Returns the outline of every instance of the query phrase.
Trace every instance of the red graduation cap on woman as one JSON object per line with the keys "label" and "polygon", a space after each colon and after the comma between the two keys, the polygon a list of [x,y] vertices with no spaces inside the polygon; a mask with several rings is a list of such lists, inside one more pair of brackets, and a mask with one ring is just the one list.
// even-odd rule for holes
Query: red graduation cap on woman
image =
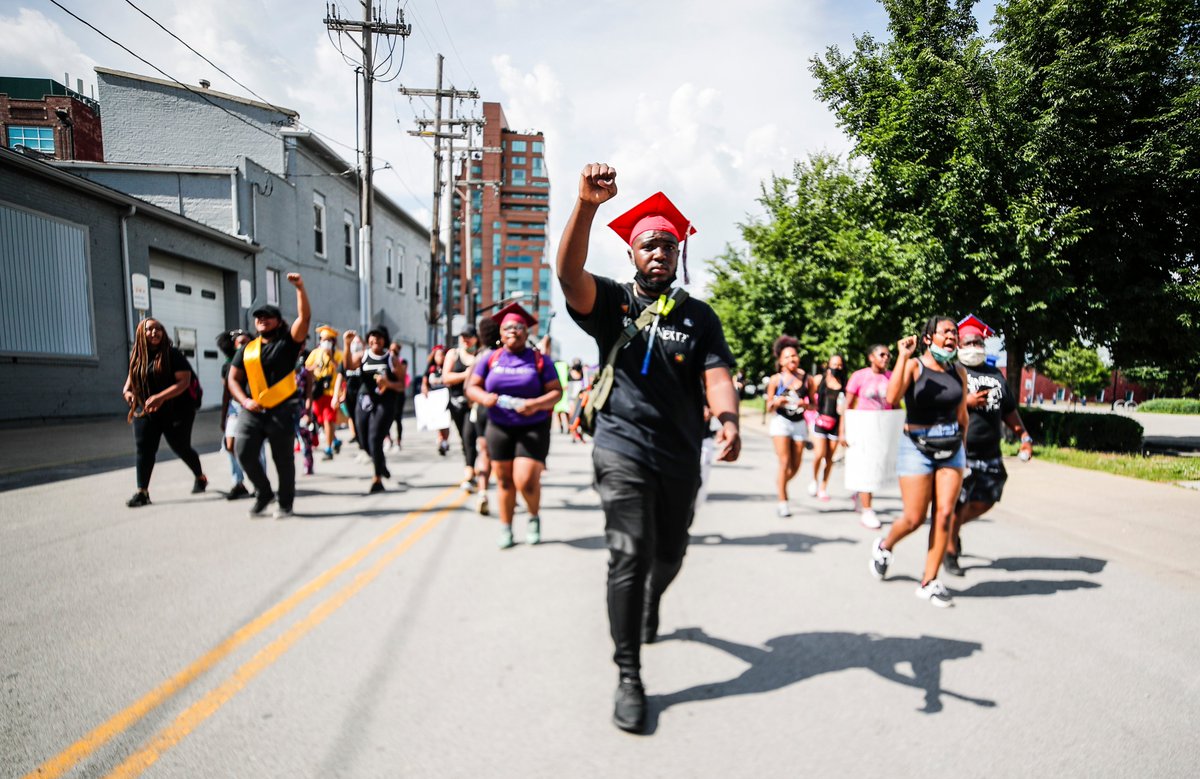
{"label": "red graduation cap on woman", "polygon": [[538,320],[522,307],[519,303],[513,302],[503,307],[492,316],[493,321],[494,319],[502,328],[506,322],[513,321],[521,321],[527,328],[531,328],[536,325]]}
{"label": "red graduation cap on woman", "polygon": [[647,231],[662,231],[672,235],[682,244],[681,253],[685,284],[689,283],[687,264],[687,238],[697,232],[690,222],[668,198],[664,193],[658,192],[635,206],[609,223],[609,227],[631,246],[636,238]]}
{"label": "red graduation cap on woman", "polygon": [[969,334],[978,335],[985,338],[994,335],[995,331],[976,316],[972,314],[959,321],[957,326],[960,338]]}

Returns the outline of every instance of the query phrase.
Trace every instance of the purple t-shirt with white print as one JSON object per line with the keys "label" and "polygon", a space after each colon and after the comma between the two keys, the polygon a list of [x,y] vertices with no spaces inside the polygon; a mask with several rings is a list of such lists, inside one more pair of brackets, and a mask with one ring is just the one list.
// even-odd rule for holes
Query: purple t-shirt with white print
{"label": "purple t-shirt with white print", "polygon": [[[545,394],[547,385],[558,380],[557,372],[551,359],[544,357],[541,376],[537,376],[537,358],[535,350],[527,346],[522,354],[514,354],[501,346],[499,357],[494,360],[494,364],[489,370],[489,363],[493,362],[491,352],[477,360],[474,373],[484,379],[484,389],[489,392],[518,398],[533,399]],[[527,426],[544,422],[550,418],[550,411],[540,411],[527,416],[516,411],[496,406],[488,409],[489,421],[506,426]]]}

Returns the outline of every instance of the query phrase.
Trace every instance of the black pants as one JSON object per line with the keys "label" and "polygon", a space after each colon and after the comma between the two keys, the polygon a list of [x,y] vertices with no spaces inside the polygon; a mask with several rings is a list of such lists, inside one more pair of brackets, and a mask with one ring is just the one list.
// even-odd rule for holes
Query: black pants
{"label": "black pants", "polygon": [[373,460],[375,477],[382,478],[390,476],[384,451],[384,442],[390,430],[396,407],[393,399],[385,395],[378,400],[372,400],[368,395],[361,395],[356,405],[356,428],[359,440]]}
{"label": "black pants", "polygon": [[134,418],[133,429],[135,444],[137,489],[148,490],[161,438],[165,438],[170,448],[188,467],[197,479],[203,475],[199,456],[189,442],[195,417],[194,409],[189,408],[184,411],[165,411]]}
{"label": "black pants", "polygon": [[270,496],[273,492],[267,474],[260,460],[263,444],[268,441],[279,480],[278,501],[281,508],[292,509],[295,493],[295,469],[294,454],[295,430],[298,408],[296,402],[287,402],[279,406],[256,413],[243,410],[239,413],[235,443],[237,458],[246,476],[251,482],[260,496]]}
{"label": "black pants", "polygon": [[403,432],[403,417],[406,406],[407,396],[407,389],[403,392],[399,393],[396,401],[394,422],[396,430],[395,441],[398,445],[401,443]]}
{"label": "black pants", "polygon": [[623,675],[638,676],[640,672],[641,627],[646,609],[656,609],[665,590],[678,573],[687,549],[696,496],[700,481],[698,467],[694,474],[679,476],[656,471],[630,458],[612,451],[597,448],[592,452],[596,483],[605,516],[606,543],[610,553],[608,572],[607,595],[611,635],[615,646],[614,660]]}
{"label": "black pants", "polygon": [[[477,436],[474,425],[470,419],[470,406],[464,399],[459,406],[452,397],[449,407],[450,414],[461,439],[465,465],[474,469],[478,453],[478,449],[476,440]],[[481,408],[479,413],[486,413]]]}

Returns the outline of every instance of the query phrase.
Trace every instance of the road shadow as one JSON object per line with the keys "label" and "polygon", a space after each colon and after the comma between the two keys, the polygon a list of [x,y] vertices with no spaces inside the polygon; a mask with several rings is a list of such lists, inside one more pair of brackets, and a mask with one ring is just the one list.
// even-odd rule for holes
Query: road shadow
{"label": "road shadow", "polygon": [[991,581],[975,584],[963,590],[950,590],[954,597],[1008,597],[1034,595],[1052,595],[1065,591],[1100,588],[1101,584],[1091,581],[1079,580],[1054,581],[1050,580],[1019,580],[1015,581]]}
{"label": "road shadow", "polygon": [[690,540],[690,545],[704,546],[717,545],[775,547],[779,552],[798,553],[809,553],[817,546],[823,544],[858,544],[857,540],[842,537],[832,538],[824,538],[801,533],[780,531],[757,536],[737,537],[728,537],[721,533],[699,534],[693,535]]}
{"label": "road shadow", "polygon": [[972,565],[964,570],[985,569],[994,569],[1012,572],[1033,571],[1069,571],[1093,574],[1101,573],[1107,564],[1107,560],[1080,556],[1071,558],[1031,557],[1021,557],[999,558],[985,565]]}
{"label": "road shadow", "polygon": [[592,536],[573,539],[555,540],[543,540],[540,546],[563,545],[578,549],[590,551],[602,550],[606,549],[606,539],[602,536]]}
{"label": "road shadow", "polygon": [[[771,692],[819,675],[858,668],[869,670],[886,680],[924,691],[924,703],[918,710],[929,715],[943,710],[942,698],[947,696],[985,708],[996,707],[996,702],[943,689],[941,685],[941,667],[944,662],[968,657],[982,649],[982,644],[927,636],[916,638],[885,637],[869,633],[823,632],[791,634],[772,638],[763,646],[747,645],[707,635],[700,627],[676,630],[658,641],[678,640],[699,642],[728,653],[750,665],[740,676],[725,681],[694,686],[670,694],[648,696],[647,733],[653,733],[662,712],[680,704]],[[912,676],[901,673],[897,668],[906,663],[911,665]]]}
{"label": "road shadow", "polygon": [[710,492],[707,496],[707,502],[725,502],[729,501],[742,502],[759,502],[774,501],[774,496],[763,493],[752,494],[724,492]]}

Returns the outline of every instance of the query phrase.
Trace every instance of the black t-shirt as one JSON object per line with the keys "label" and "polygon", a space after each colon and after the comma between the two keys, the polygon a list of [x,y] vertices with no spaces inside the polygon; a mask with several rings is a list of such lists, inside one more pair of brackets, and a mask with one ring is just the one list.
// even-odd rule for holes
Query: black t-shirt
{"label": "black t-shirt", "polygon": [[966,443],[966,457],[973,459],[993,459],[1001,456],[1000,444],[1004,417],[1017,408],[1017,403],[1007,384],[1005,377],[999,369],[985,364],[977,367],[964,367],[967,373],[967,390],[969,394],[985,388],[989,391],[986,405],[978,408],[968,408],[969,422]]}
{"label": "black t-shirt", "polygon": [[[146,397],[164,391],[177,383],[176,373],[185,372],[191,373],[192,369],[185,355],[178,348],[170,347],[162,372],[150,372],[147,378]],[[179,413],[194,410],[194,403],[187,390],[165,402],[156,413],[174,416]]]}
{"label": "black t-shirt", "polygon": [[[298,359],[303,349],[303,343],[297,342],[291,337],[290,331],[282,329],[278,336],[269,341],[263,341],[260,352],[261,363],[267,387],[272,386],[289,374],[295,373]],[[244,360],[245,345],[237,351],[230,363],[243,372],[242,388],[249,394],[248,382],[246,378]],[[293,401],[298,397],[298,393],[288,399]]]}
{"label": "black t-shirt", "polygon": [[[641,370],[652,325],[646,327],[617,355],[613,390],[596,421],[595,446],[619,453],[651,467],[674,475],[689,476],[699,472],[700,443],[705,431],[703,416],[705,397],[702,379],[706,369],[733,365],[733,358],[724,337],[720,321],[709,305],[691,297],[660,321],[647,376]],[[635,296],[631,286],[596,275],[596,300],[591,314],[585,317],[568,307],[569,313],[579,326],[596,340],[603,361],[627,324],[635,321],[643,309],[656,300]]]}

